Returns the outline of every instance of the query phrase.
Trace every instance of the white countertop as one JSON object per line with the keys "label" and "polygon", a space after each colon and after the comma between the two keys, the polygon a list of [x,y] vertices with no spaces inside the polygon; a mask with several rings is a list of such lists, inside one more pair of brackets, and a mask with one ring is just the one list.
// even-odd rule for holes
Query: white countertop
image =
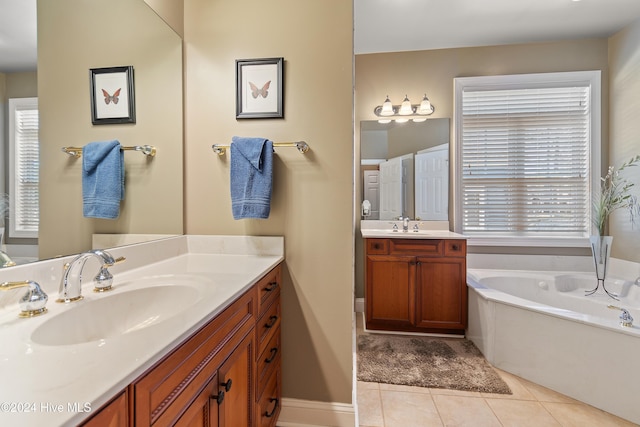
{"label": "white countertop", "polygon": [[[2,383],[0,390],[0,426],[46,426],[75,425],[92,414],[181,342],[219,313],[260,278],[284,259],[283,237],[211,236],[182,236],[176,238],[108,250],[116,257],[125,254],[128,261],[110,268],[114,276],[113,291],[103,294],[93,294],[91,281],[83,287],[84,300],[69,304],[55,304],[59,277],[51,277],[51,283],[40,284],[49,296],[48,313],[29,319],[17,318],[19,310],[16,304],[10,304],[0,309],[0,376]],[[35,328],[59,314],[91,300],[140,287],[162,275],[196,279],[202,287],[201,297],[190,308],[153,326],[124,334],[112,339],[102,339],[82,344],[47,346],[33,342],[30,337]],[[39,264],[55,262],[56,268],[44,266],[47,271],[58,271],[66,259],[58,259],[35,264],[31,267],[37,269]],[[42,274],[21,265],[22,280]],[[16,271],[4,275],[0,270],[0,281],[15,280]],[[141,266],[137,258],[163,258]],[[15,290],[16,294],[22,295],[25,290]],[[127,264],[134,268],[126,269]],[[50,292],[53,285],[56,291]]]}
{"label": "white countertop", "polygon": [[[361,233],[363,238],[386,238],[409,239],[466,239],[467,237],[461,234],[452,232],[448,230],[448,222],[438,221],[409,221],[408,231],[403,231],[403,221],[364,220],[360,222]],[[394,225],[398,228],[394,230]]]}

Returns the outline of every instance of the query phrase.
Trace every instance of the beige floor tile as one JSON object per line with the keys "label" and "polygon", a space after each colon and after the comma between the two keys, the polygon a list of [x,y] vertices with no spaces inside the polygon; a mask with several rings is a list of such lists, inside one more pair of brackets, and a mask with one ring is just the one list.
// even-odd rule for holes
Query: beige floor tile
{"label": "beige floor tile", "polygon": [[542,402],[542,404],[563,427],[627,427],[638,426],[635,424],[585,404],[570,404],[562,403]]}
{"label": "beige floor tile", "polygon": [[[358,387],[357,392],[357,397],[358,413],[360,426],[375,427],[385,427],[383,418],[380,392],[378,388]],[[368,383],[369,385],[376,383]]]}
{"label": "beige floor tile", "polygon": [[486,401],[504,427],[540,426],[549,427],[562,427],[551,415],[541,403],[533,401],[512,400],[502,399],[486,399]]}
{"label": "beige floor tile", "polygon": [[430,394],[395,391],[388,391],[380,390],[382,402],[384,422],[384,427],[440,427],[443,425],[437,410]]}
{"label": "beige floor tile", "polygon": [[537,384],[521,378],[520,377],[520,381],[529,392],[534,395],[537,400],[541,402],[571,403],[581,403],[576,400],[555,391]]}
{"label": "beige floor tile", "polygon": [[480,392],[468,391],[448,389],[434,388],[430,388],[431,395],[437,395],[435,394],[444,395],[462,396],[467,397],[481,397]]}
{"label": "beige floor tile", "polygon": [[379,383],[370,382],[358,381],[357,384],[357,389],[370,389],[379,390],[380,388]]}
{"label": "beige floor tile", "polygon": [[502,378],[512,391],[512,394],[504,394],[480,393],[483,397],[495,399],[504,399],[527,400],[536,400],[535,396],[520,382],[520,378],[503,370],[496,369],[501,378]]}
{"label": "beige floor tile", "polygon": [[380,383],[379,387],[381,391],[401,391],[406,392],[417,393],[430,394],[430,389],[422,387],[411,386],[401,385],[390,384]]}
{"label": "beige floor tile", "polygon": [[458,427],[468,426],[469,427],[497,427],[501,426],[500,422],[483,398],[445,395],[432,395],[434,401],[438,411],[445,426]]}

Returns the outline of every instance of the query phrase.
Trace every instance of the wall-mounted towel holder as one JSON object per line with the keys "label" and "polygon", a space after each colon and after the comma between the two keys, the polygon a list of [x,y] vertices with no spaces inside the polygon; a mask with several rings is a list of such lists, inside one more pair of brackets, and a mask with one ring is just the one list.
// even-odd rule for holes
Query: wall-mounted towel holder
{"label": "wall-mounted towel holder", "polygon": [[[156,147],[149,145],[145,145],[141,146],[122,146],[120,149],[124,151],[129,150],[138,151],[142,152],[145,156],[154,157],[156,154]],[[71,156],[76,158],[80,158],[82,154],[82,148],[78,147],[62,147],[62,151]]]}
{"label": "wall-mounted towel holder", "polygon": [[[274,142],[273,145],[274,148],[279,147],[293,147],[297,148],[299,152],[303,154],[309,151],[310,147],[305,141],[299,141],[295,142]],[[226,152],[226,148],[230,148],[230,144],[213,144],[212,147],[213,151],[220,156],[224,155]]]}

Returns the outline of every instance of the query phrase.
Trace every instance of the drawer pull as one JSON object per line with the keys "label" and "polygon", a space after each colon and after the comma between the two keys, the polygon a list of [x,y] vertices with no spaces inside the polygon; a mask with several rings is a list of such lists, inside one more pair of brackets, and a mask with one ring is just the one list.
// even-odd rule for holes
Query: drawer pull
{"label": "drawer pull", "polygon": [[274,402],[274,404],[273,409],[269,412],[265,412],[265,416],[268,418],[272,417],[275,413],[277,408],[278,408],[279,400],[278,398],[272,398],[271,397],[270,402]]}
{"label": "drawer pull", "polygon": [[225,391],[228,392],[229,392],[232,386],[232,379],[229,379],[225,382],[220,383],[220,386],[224,387]]}
{"label": "drawer pull", "polygon": [[378,243],[376,243],[372,245],[374,249],[380,249],[381,247],[382,246]]}
{"label": "drawer pull", "polygon": [[266,364],[267,363],[271,363],[275,358],[278,352],[278,348],[276,347],[275,347],[270,350],[271,354],[269,358],[265,359]]}
{"label": "drawer pull", "polygon": [[278,316],[274,315],[269,317],[269,322],[265,323],[264,326],[266,328],[272,328],[276,323],[278,319]]}
{"label": "drawer pull", "polygon": [[275,282],[270,282],[268,285],[263,288],[265,291],[270,292],[274,290],[278,287],[278,282],[277,282],[273,281]]}
{"label": "drawer pull", "polygon": [[218,405],[222,404],[225,395],[224,391],[219,391],[217,395],[218,396],[212,396],[213,400],[214,398],[218,404]]}
{"label": "drawer pull", "polygon": [[452,250],[456,251],[460,250],[460,246],[456,244],[454,244],[451,246]]}

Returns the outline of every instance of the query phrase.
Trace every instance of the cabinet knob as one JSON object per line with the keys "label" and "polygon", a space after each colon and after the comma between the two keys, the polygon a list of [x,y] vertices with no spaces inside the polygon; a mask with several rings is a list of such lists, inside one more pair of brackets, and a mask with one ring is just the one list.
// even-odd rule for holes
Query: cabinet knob
{"label": "cabinet knob", "polygon": [[269,322],[265,323],[264,327],[266,328],[270,328],[274,326],[278,319],[278,316],[274,315],[269,317]]}
{"label": "cabinet knob", "polygon": [[222,382],[220,385],[224,388],[226,392],[229,392],[232,386],[232,379],[228,379],[226,382]]}
{"label": "cabinet knob", "polygon": [[265,412],[265,417],[269,418],[273,416],[275,414],[277,407],[278,409],[279,399],[277,398],[271,398],[270,401],[274,403],[273,409],[271,411]]}
{"label": "cabinet knob", "polygon": [[265,291],[270,292],[274,290],[278,287],[278,282],[274,282],[276,281],[272,282],[271,282],[266,286],[264,288]]}
{"label": "cabinet knob", "polygon": [[272,348],[271,347],[270,353],[271,353],[269,358],[265,359],[265,363],[271,363],[275,358],[278,352],[278,348],[276,347]]}
{"label": "cabinet knob", "polygon": [[212,396],[213,400],[214,398],[218,404],[219,405],[223,402],[225,394],[224,391],[219,391],[217,395],[218,396]]}
{"label": "cabinet knob", "polygon": [[450,247],[452,247],[452,250],[456,251],[460,250],[460,246],[458,244],[454,244]]}
{"label": "cabinet knob", "polygon": [[379,243],[375,243],[374,245],[373,243],[373,248],[376,249],[380,249],[380,245]]}

